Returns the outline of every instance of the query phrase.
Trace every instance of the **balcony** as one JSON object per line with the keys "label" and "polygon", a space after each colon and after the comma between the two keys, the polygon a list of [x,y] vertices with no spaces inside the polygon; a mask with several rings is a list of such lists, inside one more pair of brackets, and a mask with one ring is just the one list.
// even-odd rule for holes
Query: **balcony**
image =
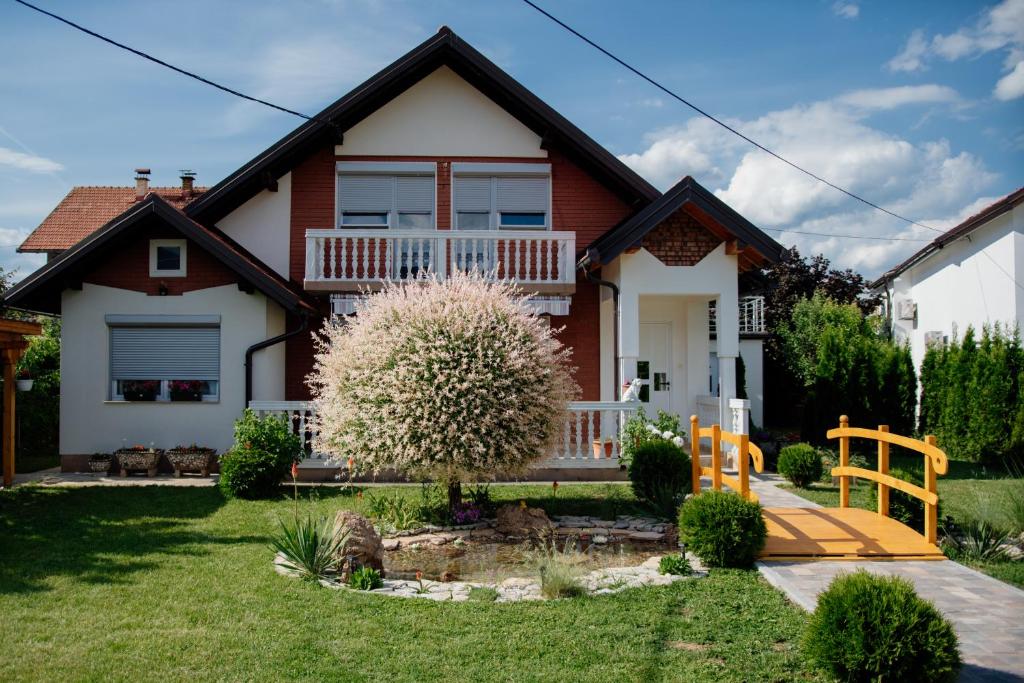
{"label": "balcony", "polygon": [[[739,334],[766,334],[766,327],[764,312],[764,296],[741,296],[738,301],[739,315]],[[715,303],[713,300],[709,305],[709,335],[717,335],[717,313]]]}
{"label": "balcony", "polygon": [[457,272],[469,272],[475,268],[499,281],[515,281],[529,294],[572,294],[575,290],[575,233],[531,230],[472,231],[365,229],[307,229],[304,287],[309,291],[332,292],[355,292],[380,289],[385,281],[402,281],[433,274],[446,278]]}

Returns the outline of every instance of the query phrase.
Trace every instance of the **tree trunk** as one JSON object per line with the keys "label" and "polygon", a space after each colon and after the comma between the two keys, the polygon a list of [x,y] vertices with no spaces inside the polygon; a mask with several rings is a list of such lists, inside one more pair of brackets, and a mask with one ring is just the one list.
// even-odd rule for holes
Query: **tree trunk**
{"label": "tree trunk", "polygon": [[458,479],[453,481],[448,482],[448,502],[449,512],[452,516],[457,510],[462,502],[462,494],[461,483]]}

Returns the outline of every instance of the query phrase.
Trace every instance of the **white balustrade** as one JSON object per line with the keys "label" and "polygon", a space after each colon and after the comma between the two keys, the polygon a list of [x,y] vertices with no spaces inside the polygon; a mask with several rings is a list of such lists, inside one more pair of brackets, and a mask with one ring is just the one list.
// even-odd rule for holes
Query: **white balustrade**
{"label": "white balustrade", "polygon": [[[635,412],[639,402],[598,401],[594,402],[582,401],[568,404],[569,417],[552,452],[534,466],[549,468],[618,468],[621,452],[620,435],[624,424]],[[329,454],[316,452],[312,447],[313,432],[310,425],[313,414],[312,403],[304,401],[251,401],[248,406],[261,417],[270,414],[286,415],[295,433],[301,434],[308,456],[303,466],[337,466],[341,465]]]}
{"label": "white balustrade", "polygon": [[[738,299],[738,312],[739,318],[738,333],[743,334],[761,334],[766,333],[766,322],[764,312],[764,296],[743,296]],[[717,308],[713,300],[709,304],[709,334],[717,334]]]}
{"label": "white balustrade", "polygon": [[475,268],[502,281],[515,281],[527,287],[532,285],[570,292],[575,283],[575,233],[569,232],[519,230],[481,231],[360,229],[319,229],[306,231],[305,283],[307,287],[323,289],[352,289],[386,280],[402,280],[430,274],[446,277],[457,271],[467,272]]}

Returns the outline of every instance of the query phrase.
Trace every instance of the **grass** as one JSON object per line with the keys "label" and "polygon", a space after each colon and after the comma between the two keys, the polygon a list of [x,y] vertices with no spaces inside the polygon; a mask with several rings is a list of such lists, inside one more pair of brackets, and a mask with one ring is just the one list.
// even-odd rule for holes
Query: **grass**
{"label": "grass", "polygon": [[[752,571],[715,571],[706,579],[566,601],[509,604],[481,602],[449,604],[330,590],[275,574],[269,542],[279,518],[293,515],[289,498],[266,502],[226,500],[213,488],[21,488],[0,493],[0,626],[7,656],[0,660],[0,680],[298,680],[582,680],[607,681],[711,680],[734,681],[819,680],[803,665],[796,644],[806,617]],[[552,510],[584,513],[600,509],[602,486],[562,485]],[[302,503],[303,513],[330,514],[340,508],[364,509],[367,501],[326,488],[315,501]],[[552,503],[546,486],[491,487],[498,502]]]}
{"label": "grass", "polygon": [[20,453],[16,455],[15,464],[16,473],[21,474],[25,474],[60,466],[60,457],[57,453],[42,455],[24,455]]}
{"label": "grass", "polygon": [[[1024,498],[1024,479],[1018,471],[1010,475],[1004,472],[973,463],[949,460],[949,473],[937,479],[940,508],[940,522],[948,516],[956,520],[984,518],[1001,528],[1021,533],[1019,517],[1013,513],[1010,500]],[[974,562],[969,565],[994,577],[1024,588],[1024,562]],[[793,493],[827,507],[837,507],[839,503],[839,486],[818,483],[807,489],[788,487]],[[872,488],[877,485],[870,482],[860,481],[858,486],[850,486],[850,506],[873,510]],[[919,456],[895,455],[891,457],[890,466],[919,472],[923,471],[923,459]],[[876,467],[876,461],[869,458],[866,468]]]}

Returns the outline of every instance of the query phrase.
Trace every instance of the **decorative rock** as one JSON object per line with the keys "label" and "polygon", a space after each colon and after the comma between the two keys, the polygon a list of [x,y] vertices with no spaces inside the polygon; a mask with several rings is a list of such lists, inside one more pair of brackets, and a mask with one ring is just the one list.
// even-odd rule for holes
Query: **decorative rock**
{"label": "decorative rock", "polygon": [[345,544],[338,550],[342,560],[341,580],[346,582],[352,569],[365,566],[375,569],[383,574],[383,558],[384,548],[381,538],[370,522],[363,516],[352,511],[342,510],[336,515],[334,530],[335,534],[349,533]]}
{"label": "decorative rock", "polygon": [[539,508],[531,508],[518,505],[505,505],[498,509],[496,528],[498,532],[510,535],[522,535],[537,530],[551,528],[553,525],[543,510]]}
{"label": "decorative rock", "polygon": [[594,535],[592,539],[593,543],[601,545],[608,543],[608,537],[602,534]]}
{"label": "decorative rock", "polygon": [[382,542],[383,549],[386,551],[393,551],[398,550],[401,546],[401,541],[397,539],[384,539]]}

